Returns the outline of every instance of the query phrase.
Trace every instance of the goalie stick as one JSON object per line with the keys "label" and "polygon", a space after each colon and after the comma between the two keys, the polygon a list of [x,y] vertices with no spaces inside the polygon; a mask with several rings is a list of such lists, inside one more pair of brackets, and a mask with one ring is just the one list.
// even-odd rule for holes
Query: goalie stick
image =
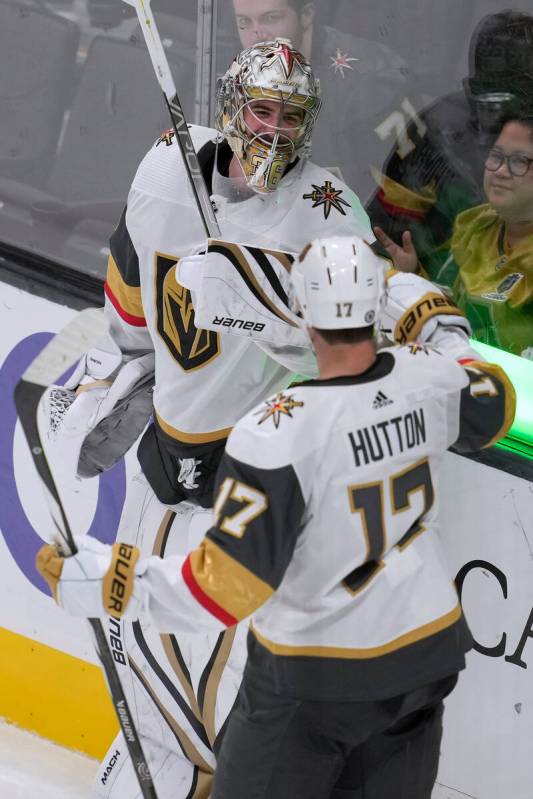
{"label": "goalie stick", "polygon": [[162,90],[171,119],[177,142],[180,148],[183,160],[193,194],[208,238],[220,238],[220,230],[192,141],[163,46],[151,8],[149,0],[122,0],[135,9],[158,82]]}
{"label": "goalie stick", "polygon": [[[75,554],[76,548],[72,532],[43,447],[37,423],[37,409],[41,398],[48,386],[55,382],[107,332],[107,325],[102,310],[88,309],[76,315],[45,347],[24,372],[15,389],[14,396],[16,410],[36,468],[41,480],[54,524],[70,555]],[[107,641],[101,619],[89,619],[96,643],[97,653],[103,667],[114,706],[137,777],[143,799],[157,799],[157,795],[118,674]]]}

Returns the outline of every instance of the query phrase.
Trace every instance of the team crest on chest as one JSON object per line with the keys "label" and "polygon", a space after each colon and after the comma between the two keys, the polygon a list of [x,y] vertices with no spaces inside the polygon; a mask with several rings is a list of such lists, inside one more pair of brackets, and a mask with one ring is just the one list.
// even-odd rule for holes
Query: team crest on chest
{"label": "team crest on chest", "polygon": [[323,206],[324,218],[327,220],[333,207],[343,215],[347,215],[343,207],[344,206],[350,207],[350,203],[345,200],[340,196],[344,191],[335,189],[330,181],[326,180],[322,187],[312,183],[313,191],[303,195],[303,199],[309,199],[313,200],[313,208]]}
{"label": "team crest on chest", "polygon": [[304,402],[295,400],[293,395],[287,395],[283,393],[278,393],[273,400],[267,400],[264,407],[254,415],[262,415],[257,424],[259,425],[271,418],[276,428],[278,428],[283,415],[293,419],[292,412],[295,408],[304,406]]}

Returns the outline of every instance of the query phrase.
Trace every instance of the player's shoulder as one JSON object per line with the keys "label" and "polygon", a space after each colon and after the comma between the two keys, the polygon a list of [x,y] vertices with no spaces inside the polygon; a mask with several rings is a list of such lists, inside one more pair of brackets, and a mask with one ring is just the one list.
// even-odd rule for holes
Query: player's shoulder
{"label": "player's shoulder", "polygon": [[395,345],[387,349],[394,355],[396,376],[407,386],[414,388],[418,386],[427,386],[431,388],[433,394],[452,393],[462,389],[468,381],[463,367],[452,357],[443,351],[429,345],[416,343],[409,343],[404,345]]}
{"label": "player's shoulder", "polygon": [[313,237],[337,235],[358,235],[371,241],[375,239],[368,216],[355,192],[340,178],[325,168],[317,165],[307,160],[300,174],[291,213],[299,217],[298,224],[312,225]]}
{"label": "player's shoulder", "polygon": [[[163,132],[144,156],[139,165],[132,183],[132,190],[169,198],[179,195],[179,180],[186,177],[180,148],[176,145],[174,129],[170,129]],[[197,152],[217,135],[214,129],[190,124],[189,131],[194,148]]]}
{"label": "player's shoulder", "polygon": [[305,385],[290,387],[266,399],[241,418],[231,432],[225,449],[231,457],[255,467],[266,469],[280,468],[291,464],[305,455],[309,448],[317,446],[316,435],[315,405],[312,401],[313,392],[306,391]]}

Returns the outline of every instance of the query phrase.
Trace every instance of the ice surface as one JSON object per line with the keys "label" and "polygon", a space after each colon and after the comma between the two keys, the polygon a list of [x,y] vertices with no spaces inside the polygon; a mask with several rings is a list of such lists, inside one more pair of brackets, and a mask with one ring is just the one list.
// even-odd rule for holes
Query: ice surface
{"label": "ice surface", "polygon": [[96,761],[53,744],[37,736],[19,729],[12,725],[0,722],[0,799],[92,799],[92,785],[97,766]]}
{"label": "ice surface", "polygon": [[[0,721],[0,799],[93,799],[92,786],[97,767],[97,761],[53,744],[37,736]],[[467,796],[437,783],[431,799],[463,799]]]}

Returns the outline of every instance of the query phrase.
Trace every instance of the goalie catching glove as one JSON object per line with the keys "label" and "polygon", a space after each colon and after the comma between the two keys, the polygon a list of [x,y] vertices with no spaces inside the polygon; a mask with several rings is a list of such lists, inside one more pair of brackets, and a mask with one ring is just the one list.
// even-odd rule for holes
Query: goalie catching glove
{"label": "goalie catching glove", "polygon": [[137,619],[142,606],[141,587],[135,579],[135,569],[140,553],[139,549],[124,543],[116,543],[111,547],[90,536],[76,538],[77,553],[65,558],[58,546],[46,544],[37,552],[36,567],[49,586],[56,602],[71,615],[92,618],[108,615],[118,618],[124,617],[132,619]]}
{"label": "goalie catching glove", "polygon": [[91,349],[80,361],[73,374],[64,386],[52,385],[44,393],[38,409],[38,423],[42,441],[47,445],[60,451],[66,461],[72,461],[73,470],[81,477],[93,477],[112,467],[134,443],[144,428],[152,411],[152,390],[154,382],[154,352],[134,358],[124,363],[122,353],[110,336],[105,344]]}

